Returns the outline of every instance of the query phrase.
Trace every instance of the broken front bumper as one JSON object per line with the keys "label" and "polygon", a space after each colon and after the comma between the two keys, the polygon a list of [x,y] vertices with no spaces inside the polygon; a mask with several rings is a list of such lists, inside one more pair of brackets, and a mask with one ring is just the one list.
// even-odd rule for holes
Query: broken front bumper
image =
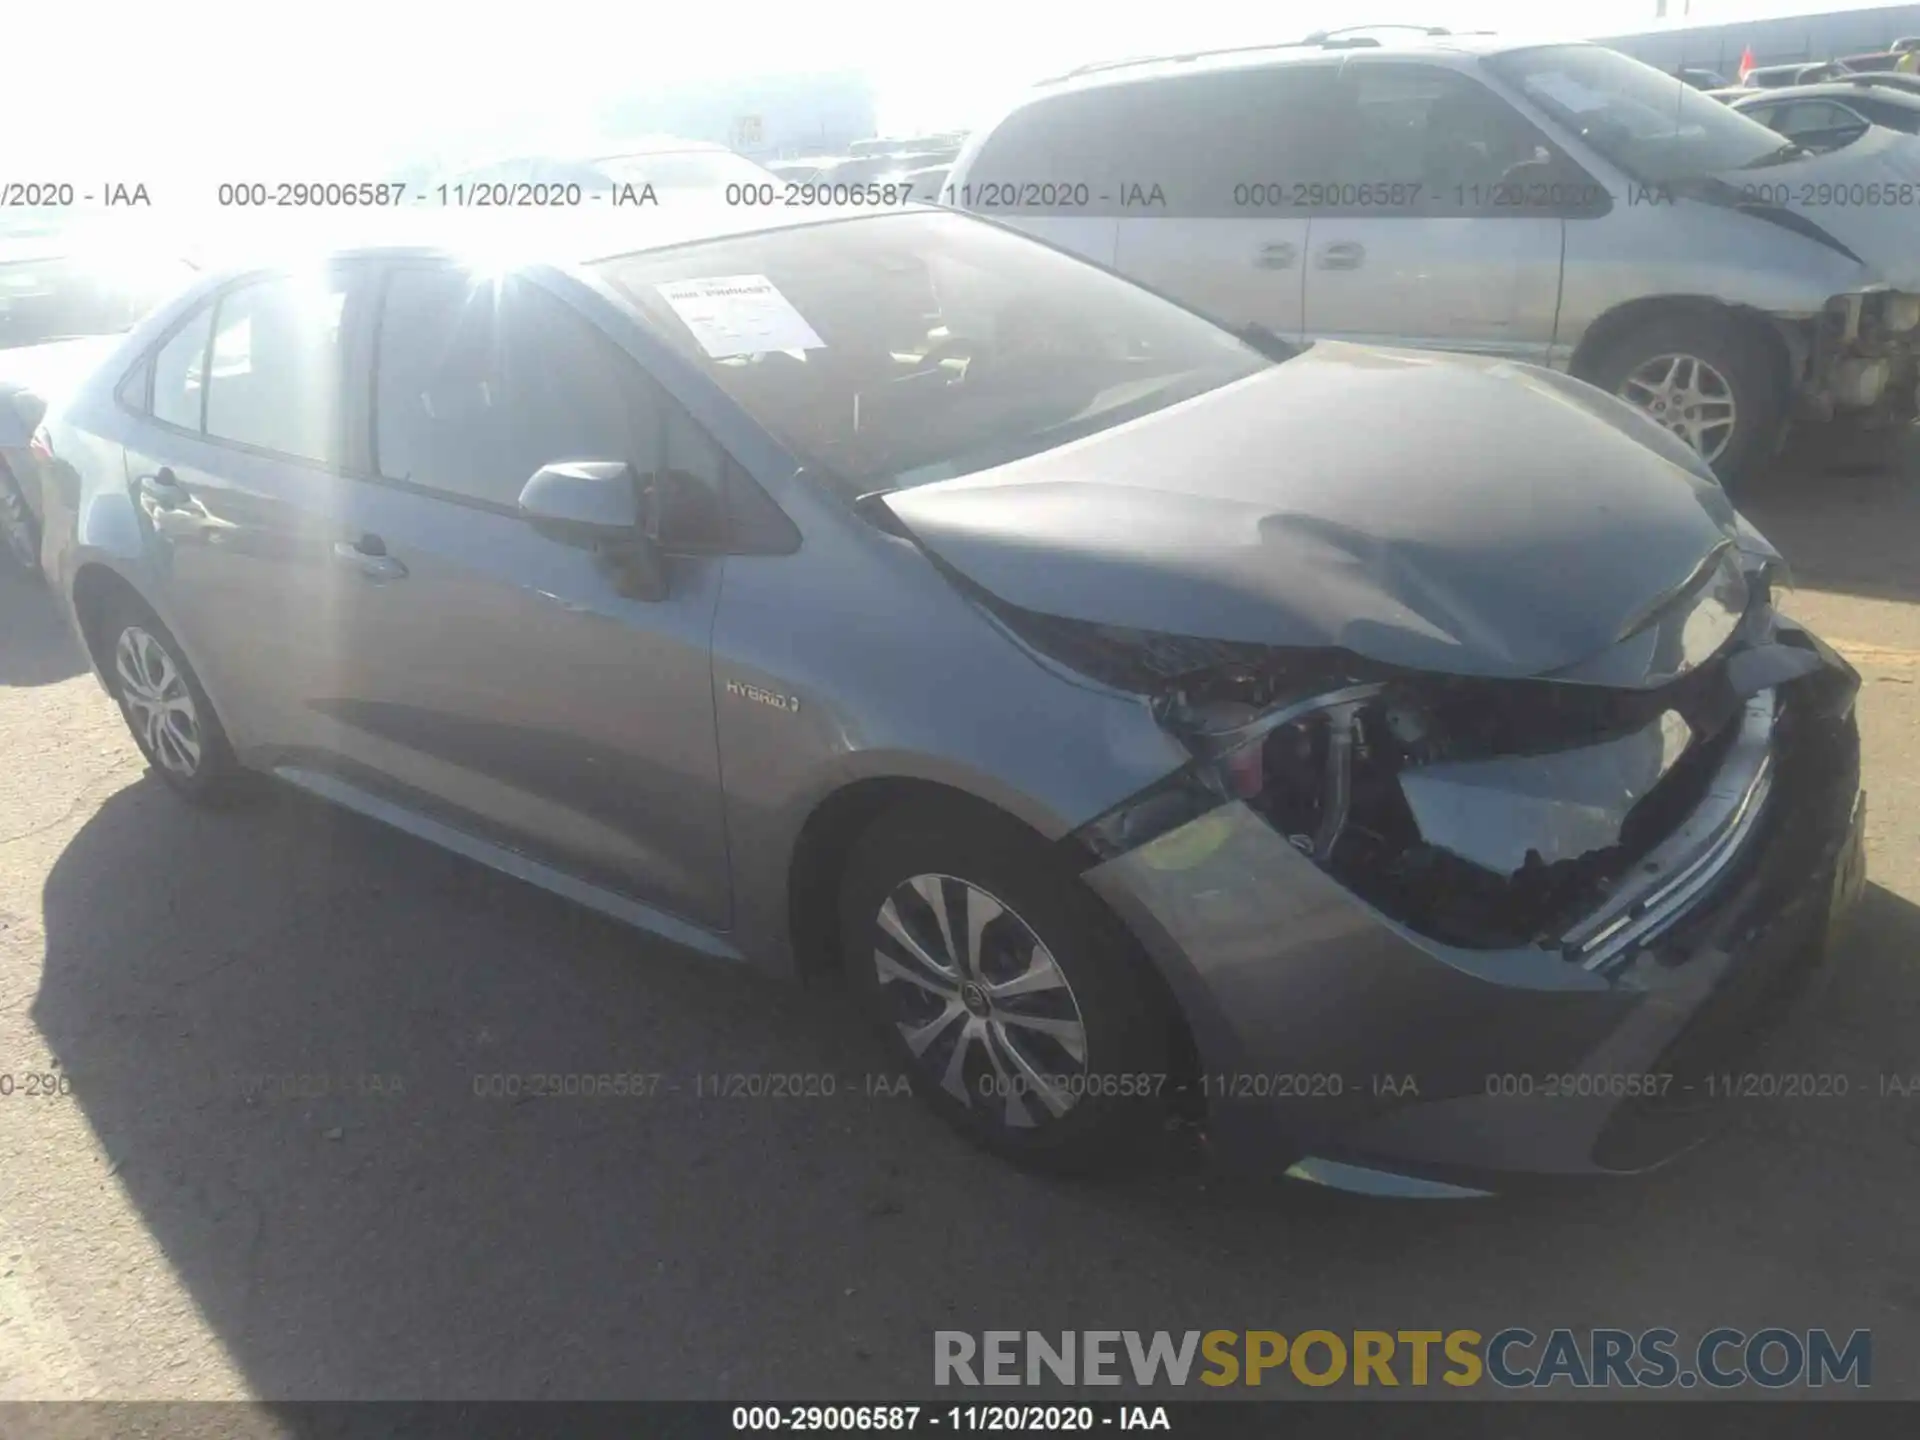
{"label": "broken front bumper", "polygon": [[1920,297],[1889,291],[1872,291],[1835,297],[1815,325],[1805,373],[1796,397],[1798,410],[1807,418],[1823,420],[1845,415],[1872,424],[1896,424],[1913,420],[1920,411]]}
{"label": "broken front bumper", "polygon": [[1712,1080],[1754,1042],[1785,996],[1822,968],[1834,920],[1862,885],[1858,733],[1849,696],[1839,713],[1824,713],[1798,680],[1753,703],[1708,792],[1666,845],[1554,948],[1458,949],[1417,934],[1357,899],[1244,804],[1231,803],[1089,871],[1087,877],[1141,938],[1185,1009],[1199,1052],[1198,1090],[1213,1157],[1229,1169],[1286,1169],[1331,1183],[1403,1193],[1450,1193],[1449,1184],[1480,1189],[1518,1175],[1618,1173],[1648,1168],[1691,1146],[1725,1107]]}

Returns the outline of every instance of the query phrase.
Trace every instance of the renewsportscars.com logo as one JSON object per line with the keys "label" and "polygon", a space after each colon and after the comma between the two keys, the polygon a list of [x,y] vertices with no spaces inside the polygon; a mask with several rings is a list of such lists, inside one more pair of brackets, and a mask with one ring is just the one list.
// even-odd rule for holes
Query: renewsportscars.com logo
{"label": "renewsportscars.com logo", "polygon": [[1864,1389],[1871,1385],[1872,1338],[1869,1330],[1854,1330],[1840,1343],[1825,1329],[1710,1329],[1688,1348],[1672,1329],[1555,1328],[1544,1335],[1513,1326],[1486,1337],[1476,1330],[1309,1330],[1290,1335],[1267,1330],[1026,1332],[1009,1330],[934,1332],[934,1380],[938,1386],[1098,1385],[1256,1387],[1264,1384],[1471,1387],[1489,1383],[1504,1388],[1695,1388],[1822,1386],[1845,1384]]}

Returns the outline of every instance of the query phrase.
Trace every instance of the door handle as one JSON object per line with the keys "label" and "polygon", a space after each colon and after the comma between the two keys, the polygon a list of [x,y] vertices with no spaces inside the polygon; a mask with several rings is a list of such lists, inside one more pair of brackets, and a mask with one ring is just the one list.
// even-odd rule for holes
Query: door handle
{"label": "door handle", "polygon": [[156,507],[163,510],[179,510],[188,508],[192,502],[191,494],[179,481],[170,467],[161,467],[156,473],[140,476],[137,482],[141,495]]}
{"label": "door handle", "polygon": [[1320,249],[1317,255],[1317,267],[1326,270],[1352,270],[1360,268],[1364,260],[1365,252],[1364,246],[1355,241],[1343,241],[1328,244]]}
{"label": "door handle", "polygon": [[336,562],[373,580],[383,581],[405,577],[408,572],[403,562],[387,553],[384,542],[379,536],[368,534],[355,541],[338,541],[334,543],[332,552]]}
{"label": "door handle", "polygon": [[1298,258],[1298,247],[1290,242],[1268,242],[1261,246],[1256,257],[1255,264],[1260,268],[1279,270],[1291,268]]}

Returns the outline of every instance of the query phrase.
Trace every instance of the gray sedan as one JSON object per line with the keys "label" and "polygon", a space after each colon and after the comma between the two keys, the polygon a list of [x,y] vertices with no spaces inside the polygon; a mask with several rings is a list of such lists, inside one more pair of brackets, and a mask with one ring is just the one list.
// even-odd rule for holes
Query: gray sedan
{"label": "gray sedan", "polygon": [[1633,407],[1581,382],[1530,365],[1236,335],[1108,272],[980,219],[922,208],[768,221],[705,210],[684,229],[600,245],[571,219],[542,258],[474,269],[451,250],[391,243],[212,278],[145,322],[51,419],[46,554],[79,640],[160,780],[193,802],[229,797],[244,768],[267,773],[719,959],[841,977],[921,1096],[968,1137],[1017,1162],[1084,1169],[1144,1157],[1170,1129],[1203,1132],[1219,1162],[1400,1195],[1472,1194],[1523,1173],[1637,1170],[1687,1143],[1691,1087],[1726,1063],[1771,1001],[1820,969],[1862,881],[1855,672],[1769,601],[1777,554],[1737,514],[1696,453]]}

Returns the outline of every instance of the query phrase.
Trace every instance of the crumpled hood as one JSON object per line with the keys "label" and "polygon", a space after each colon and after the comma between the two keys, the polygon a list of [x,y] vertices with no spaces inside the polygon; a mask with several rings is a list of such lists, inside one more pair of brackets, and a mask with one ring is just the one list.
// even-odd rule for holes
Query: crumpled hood
{"label": "crumpled hood", "polygon": [[1901,290],[1920,293],[1920,205],[1913,202],[1920,189],[1920,138],[1876,126],[1839,150],[1757,168],[1723,172],[1715,177],[1743,196],[1778,197],[1778,207],[1814,223],[1863,259],[1871,273],[1867,281],[1879,280]]}
{"label": "crumpled hood", "polygon": [[884,501],[929,552],[1004,602],[1043,614],[1141,630],[1286,647],[1337,647],[1385,664],[1465,675],[1523,677],[1563,669],[1606,650],[1697,575],[1710,554],[1747,534],[1719,487],[1689,467],[1691,454],[1621,401],[1539,367],[1325,342],[1256,376],[1110,430],[986,472],[892,493]]}

